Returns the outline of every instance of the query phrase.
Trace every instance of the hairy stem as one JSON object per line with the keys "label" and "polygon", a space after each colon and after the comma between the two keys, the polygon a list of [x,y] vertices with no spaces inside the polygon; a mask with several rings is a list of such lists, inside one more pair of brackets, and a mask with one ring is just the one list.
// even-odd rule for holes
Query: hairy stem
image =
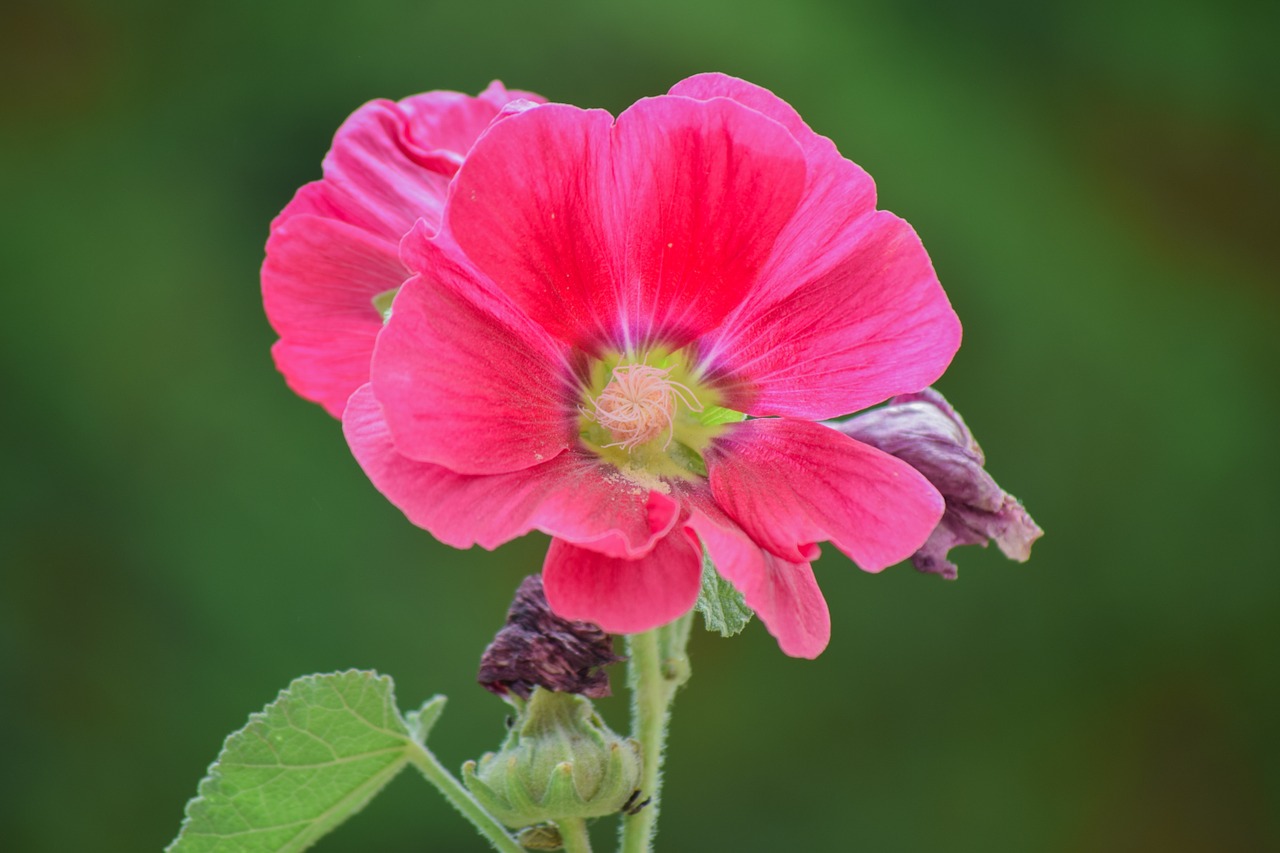
{"label": "hairy stem", "polygon": [[580,818],[572,819],[559,819],[555,821],[556,825],[560,832],[565,853],[591,853],[590,839],[585,820]]}
{"label": "hairy stem", "polygon": [[624,815],[621,826],[621,853],[650,853],[658,815],[662,776],[661,772],[672,701],[677,690],[690,676],[686,651],[692,613],[668,625],[642,634],[628,636],[628,681],[632,697],[632,735],[642,746],[643,768],[638,799],[646,804],[634,813]]}
{"label": "hairy stem", "polygon": [[416,744],[409,752],[410,761],[419,769],[429,782],[437,788],[449,802],[473,824],[482,836],[486,838],[494,848],[502,853],[527,853],[524,849],[515,841],[502,824],[487,811],[453,775],[449,773],[434,755],[424,746]]}

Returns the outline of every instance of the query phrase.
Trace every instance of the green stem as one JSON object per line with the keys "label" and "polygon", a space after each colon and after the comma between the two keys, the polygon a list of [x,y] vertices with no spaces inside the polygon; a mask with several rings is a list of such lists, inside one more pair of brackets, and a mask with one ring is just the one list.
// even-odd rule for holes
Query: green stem
{"label": "green stem", "polygon": [[643,765],[639,798],[649,802],[634,814],[624,815],[621,825],[621,853],[650,853],[659,810],[662,766],[672,701],[678,688],[689,676],[686,648],[692,613],[668,625],[642,634],[628,636],[629,671],[628,681],[632,696],[632,736],[642,745]]}
{"label": "green stem", "polygon": [[463,814],[490,843],[494,848],[502,853],[527,853],[524,849],[516,842],[501,823],[486,811],[454,776],[448,772],[435,756],[426,747],[415,743],[409,754],[410,760],[458,811]]}
{"label": "green stem", "polygon": [[591,853],[591,843],[585,820],[581,818],[556,819],[556,825],[560,832],[565,853]]}

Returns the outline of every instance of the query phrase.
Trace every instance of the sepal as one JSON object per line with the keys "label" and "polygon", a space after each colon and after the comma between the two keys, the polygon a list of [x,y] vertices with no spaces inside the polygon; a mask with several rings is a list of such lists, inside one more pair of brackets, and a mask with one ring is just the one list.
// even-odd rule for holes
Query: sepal
{"label": "sepal", "polygon": [[621,738],[606,726],[585,697],[537,688],[513,725],[500,751],[463,764],[463,780],[468,789],[489,812],[513,829],[566,818],[591,818],[616,813],[623,807],[639,783],[642,763],[640,747],[634,740]]}

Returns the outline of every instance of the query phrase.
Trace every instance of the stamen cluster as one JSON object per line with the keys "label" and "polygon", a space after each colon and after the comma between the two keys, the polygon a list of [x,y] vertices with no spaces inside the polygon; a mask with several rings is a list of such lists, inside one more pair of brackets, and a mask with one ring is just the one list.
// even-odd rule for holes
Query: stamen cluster
{"label": "stamen cluster", "polygon": [[670,379],[671,368],[660,368],[642,364],[615,366],[612,379],[599,396],[592,401],[593,409],[586,414],[606,429],[616,440],[605,447],[621,447],[628,451],[655,439],[665,431],[668,435],[663,449],[668,449],[674,435],[676,405],[679,401],[692,411],[701,412],[703,408],[692,391],[682,383]]}

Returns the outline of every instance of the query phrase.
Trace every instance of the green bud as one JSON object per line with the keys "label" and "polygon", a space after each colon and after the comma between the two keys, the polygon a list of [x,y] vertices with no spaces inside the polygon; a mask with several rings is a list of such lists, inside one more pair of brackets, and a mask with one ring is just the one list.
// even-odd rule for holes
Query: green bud
{"label": "green bud", "polygon": [[520,830],[517,836],[517,841],[522,847],[532,850],[563,850],[563,840],[558,828],[551,824],[539,824]]}
{"label": "green bud", "polygon": [[620,738],[604,724],[589,701],[582,696],[537,688],[516,720],[499,752],[485,754],[478,763],[470,760],[462,767],[465,785],[489,812],[513,829],[565,818],[592,818],[619,812],[639,784],[642,760],[639,745],[633,740]]}

